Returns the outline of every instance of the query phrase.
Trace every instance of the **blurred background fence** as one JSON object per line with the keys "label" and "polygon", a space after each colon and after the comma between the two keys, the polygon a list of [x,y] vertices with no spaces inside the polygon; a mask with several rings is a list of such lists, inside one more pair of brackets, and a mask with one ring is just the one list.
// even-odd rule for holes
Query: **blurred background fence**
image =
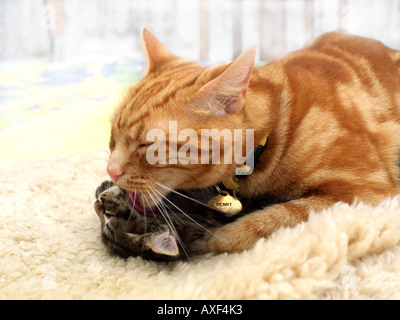
{"label": "blurred background fence", "polygon": [[400,0],[116,0],[0,0],[0,62],[31,59],[37,59],[61,61],[81,59],[112,58],[125,58],[142,59],[140,40],[140,31],[145,26],[175,53],[182,56],[196,59],[229,60],[248,47],[255,45],[259,48],[258,59],[266,61],[283,53],[300,48],[322,33],[334,30],[342,30],[377,39],[394,48],[400,49]]}

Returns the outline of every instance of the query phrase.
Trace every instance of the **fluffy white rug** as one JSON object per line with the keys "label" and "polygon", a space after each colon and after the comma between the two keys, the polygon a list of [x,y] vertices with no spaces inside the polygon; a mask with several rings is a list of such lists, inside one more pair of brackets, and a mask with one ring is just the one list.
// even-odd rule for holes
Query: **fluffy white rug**
{"label": "fluffy white rug", "polygon": [[386,200],[376,207],[360,204],[348,205],[339,203],[322,213],[312,214],[309,220],[293,229],[278,230],[269,240],[260,240],[254,249],[244,253],[201,257],[192,262],[160,263],[145,261],[139,258],[122,259],[110,256],[102,245],[100,238],[99,220],[93,209],[95,187],[105,178],[105,152],[81,154],[52,159],[0,164],[0,299],[93,299],[97,298],[134,299],[350,299],[400,299],[400,196]]}

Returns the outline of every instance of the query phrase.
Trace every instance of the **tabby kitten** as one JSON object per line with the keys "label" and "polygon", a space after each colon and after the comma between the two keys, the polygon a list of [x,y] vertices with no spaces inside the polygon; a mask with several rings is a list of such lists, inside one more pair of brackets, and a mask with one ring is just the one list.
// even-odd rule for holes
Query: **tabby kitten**
{"label": "tabby kitten", "polygon": [[[107,171],[117,186],[127,190],[135,208],[155,207],[171,190],[201,188],[214,185],[233,176],[240,163],[226,161],[204,164],[173,162],[150,164],[146,156],[153,143],[146,138],[148,132],[155,128],[165,132],[163,139],[180,147],[187,140],[170,141],[169,121],[176,121],[178,133],[189,127],[200,136],[202,129],[231,130],[254,129],[254,148],[263,138],[268,137],[267,149],[260,156],[252,174],[239,180],[239,196],[251,199],[266,197],[281,199],[280,203],[261,208],[230,223],[215,228],[213,232],[193,240],[192,246],[199,253],[236,252],[252,248],[259,239],[268,237],[279,228],[292,227],[308,218],[310,211],[320,211],[339,201],[350,203],[356,200],[376,204],[385,198],[399,193],[399,177],[398,157],[400,145],[400,52],[389,48],[377,41],[343,33],[329,33],[321,36],[305,49],[294,52],[258,68],[253,67],[256,54],[256,48],[248,49],[229,64],[205,67],[193,61],[182,59],[168,51],[154,36],[144,29],[142,39],[147,65],[143,78],[133,85],[113,115],[110,142],[111,155],[108,162]],[[202,150],[201,142],[197,145],[199,158]],[[220,151],[224,154],[224,144],[221,140]],[[245,155],[245,140],[241,152]]]}
{"label": "tabby kitten", "polygon": [[[166,261],[171,261],[181,259],[187,259],[196,254],[196,248],[191,245],[198,239],[203,238],[206,233],[211,233],[218,227],[234,221],[236,217],[226,215],[207,205],[207,200],[214,194],[212,189],[184,191],[172,193],[164,200],[160,209],[148,208],[148,212],[141,212],[134,208],[127,191],[120,188],[111,181],[104,181],[96,190],[96,200],[94,207],[101,221],[101,234],[102,240],[110,252],[124,258],[132,256],[140,256],[146,259]],[[192,196],[198,197],[194,200]]]}

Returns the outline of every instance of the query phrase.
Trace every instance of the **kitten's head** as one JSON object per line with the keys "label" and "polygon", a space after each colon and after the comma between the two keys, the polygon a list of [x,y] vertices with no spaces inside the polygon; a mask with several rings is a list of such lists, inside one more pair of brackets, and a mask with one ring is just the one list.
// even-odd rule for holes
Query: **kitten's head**
{"label": "kitten's head", "polygon": [[[213,145],[211,141],[218,141],[220,134],[225,132],[233,138],[234,129],[245,129],[251,127],[246,121],[246,113],[243,107],[256,53],[255,47],[247,50],[230,64],[210,67],[204,67],[197,62],[182,59],[168,51],[154,36],[144,29],[142,33],[142,39],[147,65],[143,78],[131,88],[113,115],[110,148],[111,153],[107,168],[108,173],[120,187],[130,191],[140,205],[153,205],[161,201],[160,196],[168,193],[168,189],[179,189],[209,186],[215,184],[232,175],[238,164],[234,161],[233,151],[229,161],[224,156],[224,152],[229,155],[229,148],[233,149],[232,140],[226,147],[223,139]],[[245,136],[234,151],[244,155]],[[220,161],[214,158],[219,153],[214,149],[219,149]],[[212,130],[207,133],[204,129]]]}
{"label": "kitten's head", "polygon": [[110,182],[106,181],[96,190],[96,196],[97,200],[94,205],[94,208],[101,221],[101,234],[102,240],[105,245],[112,253],[125,258],[132,256],[140,256],[144,258],[155,260],[170,261],[180,259],[180,254],[175,235],[171,229],[165,224],[161,225],[150,216],[145,217],[135,210],[130,202],[127,198],[126,192],[122,190]]}

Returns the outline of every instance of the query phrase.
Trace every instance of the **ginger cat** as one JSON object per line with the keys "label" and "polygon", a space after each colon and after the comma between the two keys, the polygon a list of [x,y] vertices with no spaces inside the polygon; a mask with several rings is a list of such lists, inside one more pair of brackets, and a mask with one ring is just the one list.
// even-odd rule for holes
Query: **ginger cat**
{"label": "ginger cat", "polygon": [[[254,67],[256,48],[250,48],[229,64],[205,67],[194,61],[182,59],[173,54],[148,31],[143,29],[142,39],[147,65],[143,78],[131,88],[113,115],[110,143],[111,155],[106,169],[117,186],[127,190],[136,209],[160,205],[161,199],[172,190],[210,187],[234,175],[239,163],[182,163],[150,164],[145,158],[154,141],[149,142],[146,138],[148,131],[155,128],[165,132],[166,141],[180,145],[187,140],[169,141],[169,121],[176,121],[178,131],[188,128],[200,135],[202,129],[254,130],[254,148],[264,137],[268,137],[268,143],[251,174],[239,180],[239,193],[241,197],[255,200],[267,197],[276,199],[276,203],[245,215],[208,233],[194,244],[198,253],[236,252],[252,248],[259,238],[268,238],[278,228],[290,227],[307,220],[310,211],[320,211],[339,201],[350,203],[356,200],[376,204],[385,198],[399,194],[400,109],[400,52],[389,48],[377,41],[343,33],[330,33],[322,35],[306,48],[289,54],[258,68]],[[221,155],[225,146],[221,143]]]}

